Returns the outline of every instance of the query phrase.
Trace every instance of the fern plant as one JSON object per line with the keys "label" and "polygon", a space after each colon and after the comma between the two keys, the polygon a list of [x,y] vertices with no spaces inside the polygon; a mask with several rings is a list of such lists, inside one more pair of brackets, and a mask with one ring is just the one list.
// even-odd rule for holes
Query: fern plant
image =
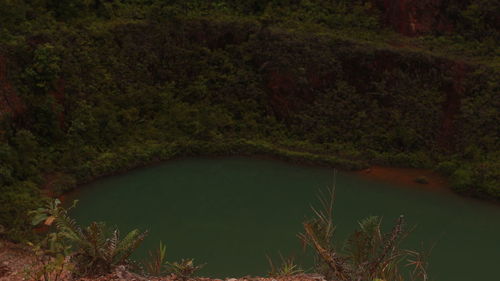
{"label": "fern plant", "polygon": [[[113,268],[119,265],[129,265],[130,257],[145,238],[147,234],[136,229],[131,231],[121,240],[119,230],[109,231],[105,224],[101,222],[93,222],[88,226],[82,229],[68,214],[68,210],[60,206],[61,202],[56,200],[47,204],[46,208],[41,208],[33,212],[34,218],[33,223],[37,224],[43,221],[47,224],[55,223],[56,231],[72,249],[71,260],[74,265],[73,275],[78,276],[95,276],[105,274],[111,272]],[[69,208],[73,208],[76,204],[76,202]]]}
{"label": "fern plant", "polygon": [[105,223],[92,222],[89,226],[77,233],[76,239],[72,240],[77,247],[76,253],[72,256],[72,260],[75,264],[75,274],[79,276],[92,276],[99,275],[111,272],[113,268],[119,265],[128,265],[130,257],[134,251],[144,239],[147,233],[141,233],[138,229],[130,231],[122,240],[118,230],[114,230],[109,235]]}
{"label": "fern plant", "polygon": [[205,264],[196,265],[194,262],[194,259],[183,259],[179,262],[166,262],[166,264],[170,272],[174,274],[178,277],[183,280],[193,277],[196,272],[203,268]]}
{"label": "fern plant", "polygon": [[334,242],[335,227],[333,217],[333,208],[335,197],[335,189],[333,186],[326,194],[322,193],[319,197],[322,208],[318,210],[313,207],[314,218],[303,223],[304,232],[299,235],[304,244],[312,247],[317,255],[317,270],[326,276],[327,280],[346,281],[371,280],[383,280],[400,281],[404,280],[403,261],[408,261],[406,265],[414,267],[409,272],[410,280],[428,281],[426,255],[416,251],[401,249],[400,244],[408,233],[405,229],[405,221],[403,216],[399,217],[390,232],[383,233],[381,227],[381,219],[377,217],[370,217],[359,222],[359,229],[352,234],[344,245],[337,246]]}

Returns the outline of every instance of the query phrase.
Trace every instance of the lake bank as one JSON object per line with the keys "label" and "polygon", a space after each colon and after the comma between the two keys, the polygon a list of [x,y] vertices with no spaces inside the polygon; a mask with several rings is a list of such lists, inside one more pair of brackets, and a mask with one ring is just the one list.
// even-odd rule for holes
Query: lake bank
{"label": "lake bank", "polygon": [[[382,165],[372,165],[367,161],[351,156],[342,156],[305,150],[277,145],[264,141],[238,140],[234,141],[225,141],[217,143],[205,142],[189,142],[182,144],[177,143],[155,144],[137,151],[125,147],[114,152],[106,152],[107,157],[106,162],[114,162],[112,166],[87,170],[84,175],[76,179],[77,185],[87,184],[99,179],[111,176],[123,174],[137,169],[159,165],[168,161],[176,160],[188,157],[212,157],[210,158],[241,156],[277,160],[308,166],[327,167],[344,171],[353,171],[357,174],[378,180],[420,188],[431,188],[452,190],[448,177],[429,169],[405,168],[400,166]],[[414,181],[422,176],[430,181],[426,184],[419,184]],[[43,189],[50,189],[50,176]],[[72,189],[72,186],[64,189]],[[99,162],[94,166],[99,166]]]}

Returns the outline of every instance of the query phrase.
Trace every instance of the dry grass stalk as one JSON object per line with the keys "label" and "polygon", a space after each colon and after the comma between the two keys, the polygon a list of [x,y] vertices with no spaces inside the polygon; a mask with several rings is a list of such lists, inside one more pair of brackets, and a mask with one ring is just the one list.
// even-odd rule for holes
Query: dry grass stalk
{"label": "dry grass stalk", "polygon": [[425,256],[419,252],[400,249],[400,243],[406,236],[408,232],[404,230],[405,222],[404,216],[400,216],[396,221],[394,226],[390,232],[384,235],[381,230],[381,219],[377,217],[370,217],[360,222],[360,229],[351,235],[346,244],[342,248],[342,252],[337,250],[333,241],[335,226],[333,222],[333,204],[335,197],[335,187],[328,190],[327,197],[324,193],[320,193],[321,211],[313,208],[314,218],[303,223],[304,233],[298,234],[303,243],[312,247],[318,256],[318,269],[322,263],[325,267],[322,273],[330,280],[341,281],[355,281],[378,280],[403,281],[405,276],[401,261],[408,260],[407,266],[414,266],[413,270],[408,272],[412,281],[428,281],[426,269],[427,265]]}

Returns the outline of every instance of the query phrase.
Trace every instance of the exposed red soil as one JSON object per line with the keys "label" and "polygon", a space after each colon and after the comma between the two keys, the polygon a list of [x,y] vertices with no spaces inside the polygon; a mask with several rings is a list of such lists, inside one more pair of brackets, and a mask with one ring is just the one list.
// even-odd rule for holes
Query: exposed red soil
{"label": "exposed red soil", "polygon": [[0,54],[0,118],[2,118],[4,114],[10,113],[14,118],[22,114],[25,110],[25,106],[21,99],[17,94],[11,84],[7,78],[7,70],[8,70],[6,58]]}
{"label": "exposed red soil", "polygon": [[[447,191],[451,192],[448,187],[449,185],[447,181],[444,177],[433,171],[424,169],[404,168],[399,168],[379,166],[373,166],[368,169],[356,172],[354,173],[366,178],[394,184],[425,189]],[[426,184],[422,184],[415,181],[418,177],[425,177],[429,183]]]}
{"label": "exposed red soil", "polygon": [[276,115],[282,118],[290,115],[291,107],[288,96],[292,95],[296,91],[297,87],[292,75],[290,74],[284,74],[276,72],[272,72],[269,76],[267,87],[270,91],[270,95],[271,105],[274,110]]}
{"label": "exposed red soil", "polygon": [[[372,0],[373,4],[383,11],[382,19],[385,24],[394,28],[394,30],[401,34],[408,36],[415,36],[430,33],[435,31],[448,33],[453,31],[453,26],[450,20],[446,17],[445,13],[448,3],[444,0]],[[465,2],[462,0],[455,0],[455,2]]]}
{"label": "exposed red soil", "polygon": [[0,240],[0,281],[11,281],[28,280],[25,276],[25,272],[26,266],[33,263],[34,259],[32,253],[25,247],[5,241]]}
{"label": "exposed red soil", "polygon": [[223,279],[203,278],[204,277],[196,278],[192,278],[184,280],[173,275],[162,277],[145,278],[123,271],[118,270],[115,273],[100,277],[96,279],[81,279],[77,281],[103,281],[118,280],[155,281],[323,281],[325,280],[323,276],[312,274],[301,274],[289,276],[285,276],[273,278],[269,277],[254,277],[248,276],[240,278],[229,278]]}
{"label": "exposed red soil", "polygon": [[[59,126],[62,130],[64,128],[65,118],[65,112],[64,108],[65,102],[65,80],[61,78],[59,78],[54,84],[54,89],[48,93],[50,94],[48,95],[52,95],[55,99],[57,103],[63,107],[63,110],[60,111],[58,115]],[[57,109],[53,108],[54,112]]]}
{"label": "exposed red soil", "polygon": [[452,74],[452,82],[447,89],[443,89],[446,93],[446,98],[443,104],[443,110],[442,127],[439,135],[437,139],[438,144],[443,148],[449,150],[453,150],[455,140],[454,142],[455,128],[454,123],[456,116],[460,113],[461,99],[465,90],[464,82],[468,69],[464,63],[457,62],[450,66]]}

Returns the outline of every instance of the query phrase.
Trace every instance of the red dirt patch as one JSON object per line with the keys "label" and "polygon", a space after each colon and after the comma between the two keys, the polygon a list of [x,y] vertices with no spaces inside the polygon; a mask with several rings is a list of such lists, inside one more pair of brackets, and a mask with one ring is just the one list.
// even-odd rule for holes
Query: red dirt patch
{"label": "red dirt patch", "polygon": [[465,90],[464,83],[465,77],[468,71],[465,64],[460,62],[457,62],[450,66],[453,80],[446,90],[446,98],[443,104],[443,111],[442,128],[437,140],[440,147],[449,150],[453,150],[455,142],[454,140],[455,130],[454,122],[456,117],[460,112],[461,98]]}
{"label": "red dirt patch", "polygon": [[371,0],[377,7],[383,11],[383,19],[386,24],[393,27],[398,33],[408,36],[416,36],[433,32],[433,31],[446,32],[453,32],[453,27],[450,21],[446,16],[444,12],[448,3],[442,0]]}
{"label": "red dirt patch", "polygon": [[25,109],[25,106],[17,94],[12,86],[9,82],[7,78],[7,62],[4,56],[0,55],[0,119],[4,114],[8,113],[15,117],[23,113]]}
{"label": "red dirt patch", "polygon": [[[449,186],[447,181],[444,177],[433,171],[424,169],[402,168],[387,167],[379,166],[372,166],[371,168],[354,173],[363,177],[389,183],[425,189],[449,191],[448,186]],[[415,181],[418,177],[425,177],[428,182],[427,184],[422,184]]]}
{"label": "red dirt patch", "polygon": [[31,251],[25,247],[20,245],[11,243],[6,241],[0,240],[0,281],[15,281],[28,280],[24,277],[26,277],[25,270],[26,266],[33,262],[33,256]]}

